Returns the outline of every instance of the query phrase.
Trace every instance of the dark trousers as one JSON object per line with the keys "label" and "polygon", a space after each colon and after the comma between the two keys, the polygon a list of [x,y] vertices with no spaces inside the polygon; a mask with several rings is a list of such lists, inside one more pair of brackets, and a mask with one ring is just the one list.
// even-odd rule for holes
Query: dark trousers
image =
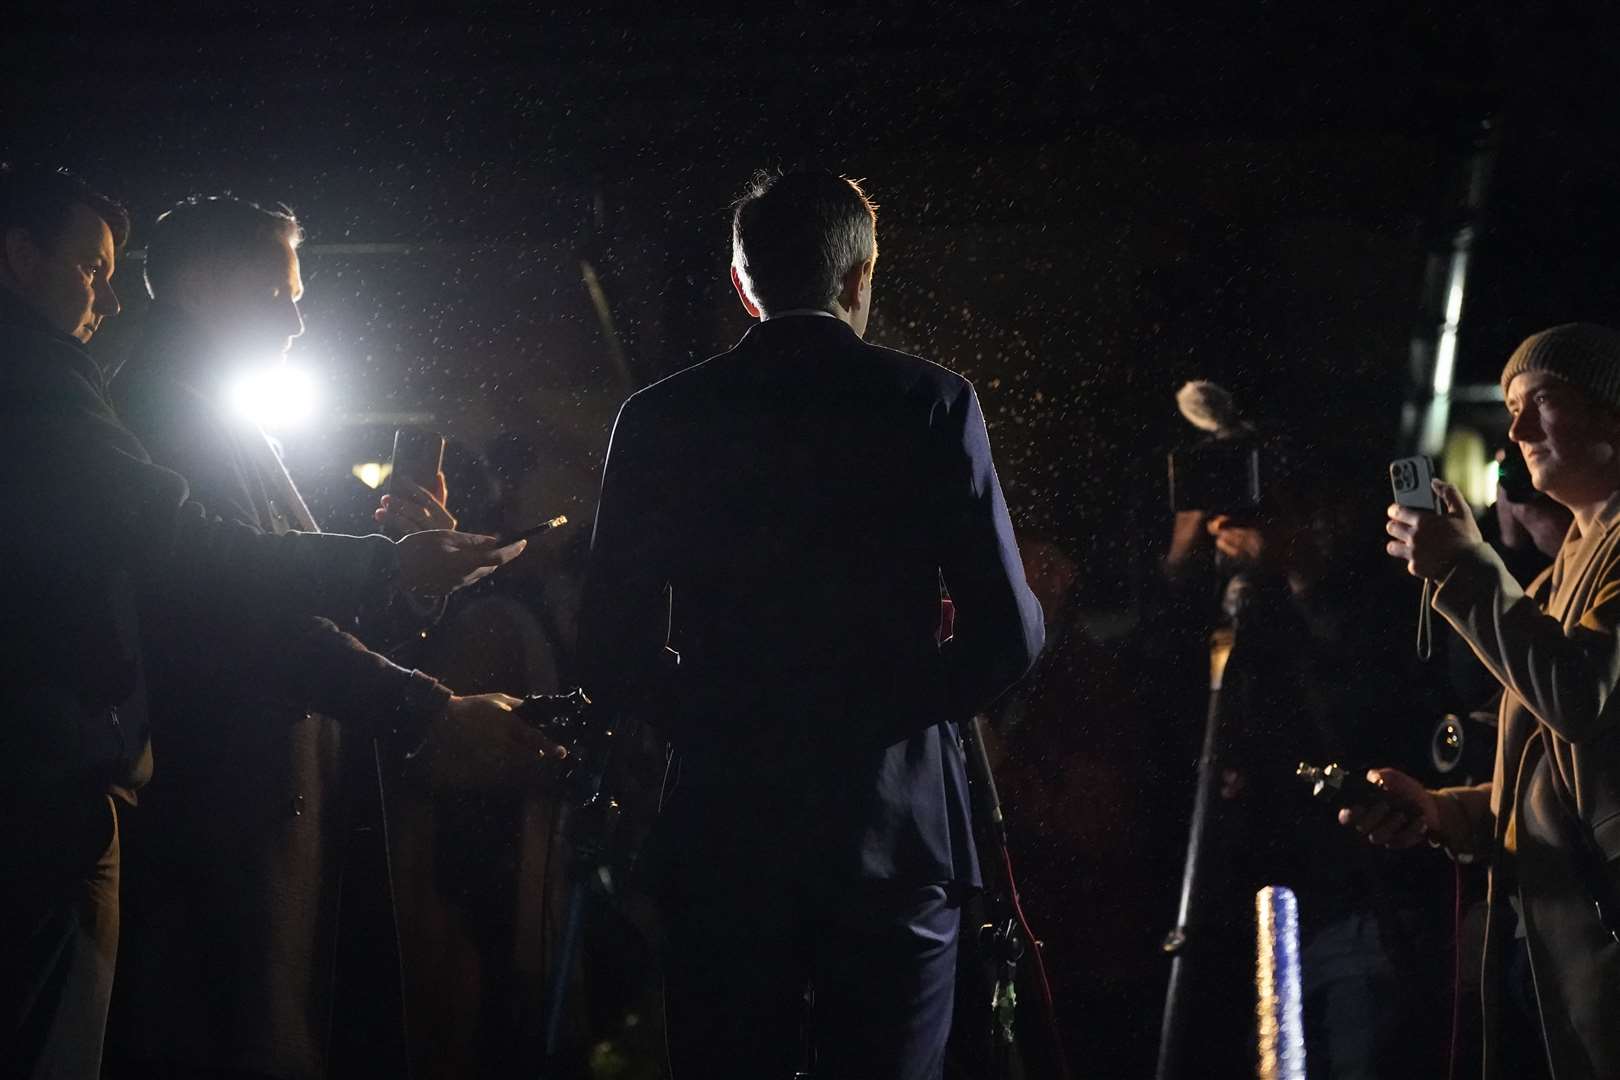
{"label": "dark trousers", "polygon": [[814,879],[814,866],[777,874],[753,866],[754,874],[703,875],[712,866],[682,872],[666,897],[665,1011],[669,1054],[673,1080],[788,1080],[808,1063],[817,1080],[939,1080],[951,1021],[960,912],[954,888],[877,881],[831,885]]}
{"label": "dark trousers", "polygon": [[0,1043],[0,1075],[35,1080],[98,1080],[118,941],[119,844],[113,799],[97,794],[81,805],[60,807],[61,815],[26,815],[7,832],[0,890],[0,1021],[6,1025]]}

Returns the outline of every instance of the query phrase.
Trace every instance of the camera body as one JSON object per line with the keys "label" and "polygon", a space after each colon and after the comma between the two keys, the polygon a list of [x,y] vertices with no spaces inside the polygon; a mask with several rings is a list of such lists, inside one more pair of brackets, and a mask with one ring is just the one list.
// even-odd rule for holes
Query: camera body
{"label": "camera body", "polygon": [[1208,513],[1235,513],[1258,510],[1264,500],[1269,462],[1255,442],[1247,439],[1211,439],[1194,446],[1173,451],[1168,456],[1170,499],[1172,511],[1202,511]]}

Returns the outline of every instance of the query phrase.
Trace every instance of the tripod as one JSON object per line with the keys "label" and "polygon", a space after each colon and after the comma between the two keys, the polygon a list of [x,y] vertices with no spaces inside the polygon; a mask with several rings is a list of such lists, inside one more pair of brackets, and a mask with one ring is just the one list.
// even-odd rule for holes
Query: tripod
{"label": "tripod", "polygon": [[566,817],[562,835],[570,851],[568,867],[569,890],[562,931],[548,980],[548,991],[543,1025],[544,1037],[542,1079],[553,1074],[559,1049],[571,975],[582,938],[586,908],[592,894],[611,894],[615,885],[609,861],[621,809],[613,787],[615,750],[626,735],[632,739],[639,728],[634,722],[622,731],[600,722],[583,690],[576,690],[566,695],[531,694],[516,711],[525,721],[566,743],[575,762],[564,777],[561,799]]}

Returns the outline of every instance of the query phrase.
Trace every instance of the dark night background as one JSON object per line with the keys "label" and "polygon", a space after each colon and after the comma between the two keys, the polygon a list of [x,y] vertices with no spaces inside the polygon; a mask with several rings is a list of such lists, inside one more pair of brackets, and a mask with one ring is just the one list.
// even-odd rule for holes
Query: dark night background
{"label": "dark night background", "polygon": [[[322,516],[334,514],[350,465],[384,458],[396,422],[426,423],[477,446],[513,432],[534,446],[543,470],[524,510],[532,521],[565,511],[583,534],[615,409],[629,391],[731,345],[748,326],[727,280],[730,203],[756,167],[815,165],[860,178],[881,209],[872,340],[932,358],[972,378],[983,402],[1016,525],[1068,545],[1080,563],[1084,607],[1128,617],[1144,565],[1169,528],[1160,500],[1164,449],[1187,435],[1171,395],[1189,377],[1227,383],[1254,417],[1326,453],[1324,484],[1366,483],[1376,495],[1387,459],[1413,450],[1401,437],[1402,405],[1420,405],[1429,374],[1411,360],[1413,339],[1433,335],[1434,266],[1457,232],[1468,151],[1481,139],[1493,155],[1459,333],[1458,385],[1476,399],[1522,336],[1561,321],[1620,322],[1620,124],[1609,56],[1613,25],[1570,6],[1359,4],[1142,4],[892,3],[533,6],[492,2],[306,13],[290,7],[11,15],[0,51],[10,83],[0,158],[66,165],[123,200],[134,213],[133,250],[155,215],[189,193],[225,193],[293,207],[306,229],[304,333],[291,358],[320,375],[325,410],[313,426],[284,434],[291,469]],[[143,293],[133,259],[114,280],[127,309],[94,343],[109,364],[139,325]],[[1501,407],[1485,400],[1452,413],[1500,439]],[[610,337],[585,285],[586,265],[599,277],[617,339]]]}
{"label": "dark night background", "polygon": [[[747,325],[727,286],[727,204],[756,166],[816,164],[864,178],[882,210],[875,340],[932,357],[973,377],[982,393],[1017,518],[1080,546],[1097,605],[1126,603],[1122,546],[1115,508],[1158,477],[1158,450],[1182,434],[1169,395],[1189,375],[1227,380],[1257,416],[1319,429],[1387,458],[1409,382],[1408,341],[1419,321],[1426,255],[1446,245],[1468,141],[1480,119],[1491,117],[1498,149],[1463,320],[1460,382],[1490,382],[1501,358],[1525,332],[1568,317],[1611,318],[1616,129],[1607,84],[1596,77],[1606,26],[1570,15],[1460,14],[1405,5],[1237,5],[1193,15],[1172,4],[1078,6],[1061,14],[1023,3],[719,6],[653,14],[642,4],[551,11],[502,3],[313,17],[277,7],[230,15],[23,16],[3,44],[12,87],[4,156],[65,163],[128,201],[140,226],[183,195],[218,191],[293,206],[306,226],[307,330],[293,357],[322,375],[328,422],[287,440],[290,456],[307,470],[353,455],[332,421],[414,412],[476,442],[504,429],[536,436],[556,468],[572,473],[565,510],[583,514],[615,404],[628,390],[729,345]],[[580,277],[581,259],[598,271],[626,356],[616,365]],[[127,262],[120,289],[132,312],[98,344],[112,358],[138,319],[139,279]],[[331,254],[333,245],[392,245],[378,254]]]}

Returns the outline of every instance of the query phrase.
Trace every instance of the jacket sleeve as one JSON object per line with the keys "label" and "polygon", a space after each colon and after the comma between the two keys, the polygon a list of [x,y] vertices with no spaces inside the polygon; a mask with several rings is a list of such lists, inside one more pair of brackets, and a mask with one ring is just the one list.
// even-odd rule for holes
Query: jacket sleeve
{"label": "jacket sleeve", "polygon": [[1449,852],[1460,861],[1470,862],[1487,857],[1493,849],[1494,841],[1493,783],[1488,782],[1478,785],[1440,789],[1434,792],[1438,800],[1443,832],[1448,836],[1459,839],[1459,844],[1448,847]]}
{"label": "jacket sleeve", "polygon": [[954,400],[941,401],[935,408],[934,425],[940,460],[939,492],[941,552],[941,573],[956,610],[955,633],[943,648],[953,700],[972,711],[981,710],[1031,669],[1044,643],[1044,618],[1039,604],[1027,584],[1004,497],[994,466],[985,424],[974,388],[964,382]]}
{"label": "jacket sleeve", "polygon": [[634,396],[623,405],[615,423],[604,468],[580,610],[576,656],[579,677],[587,693],[611,713],[636,703],[656,682],[668,637],[667,571],[660,554],[660,542],[667,531],[662,522],[654,464]]}
{"label": "jacket sleeve", "polygon": [[[262,532],[248,476],[243,472],[237,441],[204,398],[169,379],[139,376],[120,399],[119,419],[131,429],[156,464],[179,473],[187,480],[190,500],[206,508],[206,516],[241,524]],[[385,623],[376,613],[394,612],[397,590],[370,587],[384,579],[371,573],[370,561],[374,555],[341,540],[310,549],[333,564],[324,576],[356,581],[358,587],[328,590],[315,613],[352,627],[363,612],[373,616],[372,622]],[[363,565],[352,565],[358,557]]]}
{"label": "jacket sleeve", "polygon": [[[433,714],[444,711],[452,692],[429,677],[398,666],[325,618],[296,618],[282,625],[261,624],[255,638],[241,649],[228,650],[221,675],[239,678],[239,685],[296,708],[320,712],[377,737],[416,730]],[[420,684],[414,693],[407,692],[413,683]]]}
{"label": "jacket sleeve", "polygon": [[238,606],[241,610],[318,613],[334,608],[355,608],[398,575],[397,555],[387,538],[290,533],[277,537],[211,512],[189,498],[189,487],[179,474],[154,464],[86,377],[64,367],[49,376],[47,389],[6,409],[17,455],[3,467],[4,488],[29,509],[31,526],[10,538],[7,546],[21,545],[23,562],[9,568],[69,566],[88,560],[125,569],[134,578],[172,591],[178,602]]}
{"label": "jacket sleeve", "polygon": [[1508,692],[1521,699],[1532,714],[1564,740],[1577,744],[1606,732],[1620,721],[1613,704],[1620,679],[1620,575],[1610,566],[1577,626],[1567,633],[1559,620],[1544,613],[1513,578],[1494,551],[1481,542],[1465,553],[1441,583],[1433,599],[1434,609],[1443,615]]}

